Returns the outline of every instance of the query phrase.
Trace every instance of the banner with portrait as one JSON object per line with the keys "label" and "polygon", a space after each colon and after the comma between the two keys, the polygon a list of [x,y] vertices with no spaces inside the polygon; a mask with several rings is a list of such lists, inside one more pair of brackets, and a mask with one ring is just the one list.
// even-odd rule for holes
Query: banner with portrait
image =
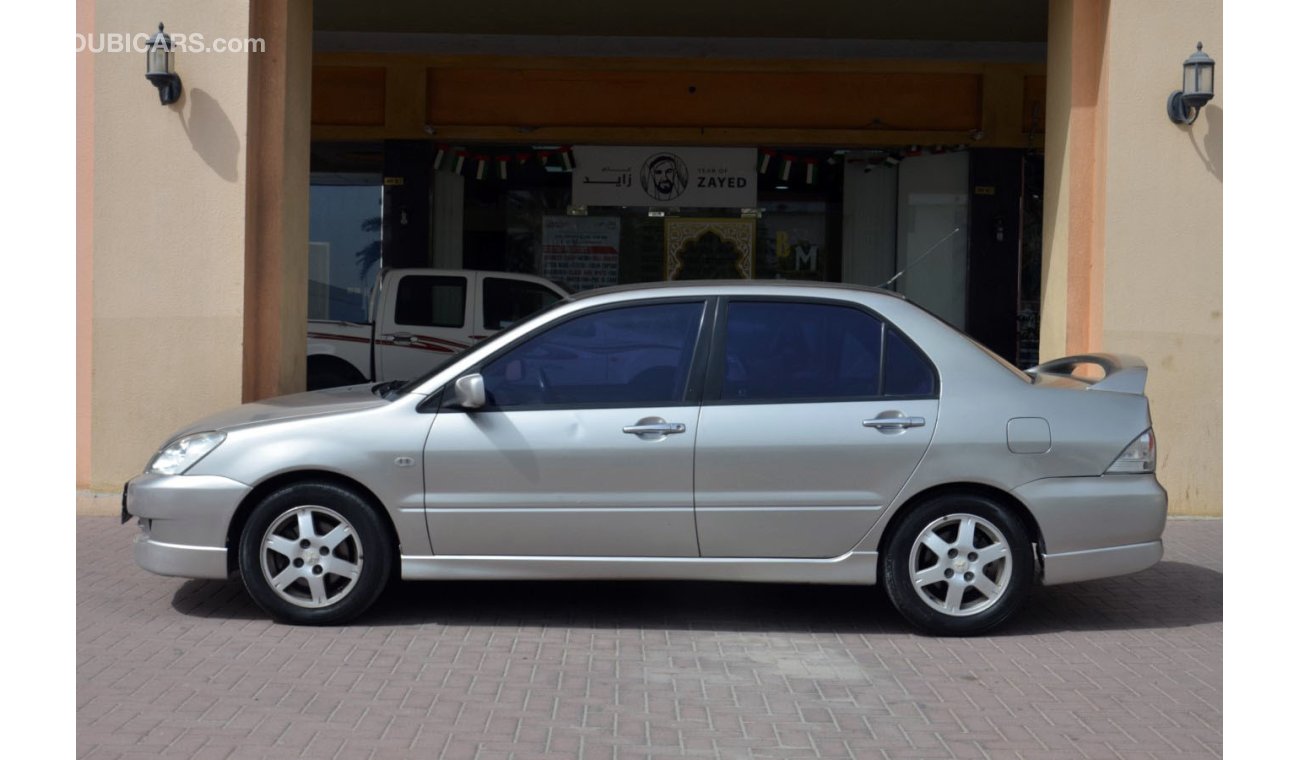
{"label": "banner with portrait", "polygon": [[747,208],[757,206],[757,148],[573,146],[575,167],[572,173],[572,204],[582,206]]}

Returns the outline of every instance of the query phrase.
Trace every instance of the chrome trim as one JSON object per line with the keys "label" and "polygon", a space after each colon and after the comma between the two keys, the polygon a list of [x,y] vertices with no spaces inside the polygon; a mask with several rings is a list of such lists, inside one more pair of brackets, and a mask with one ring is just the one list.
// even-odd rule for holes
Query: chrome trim
{"label": "chrome trim", "polygon": [[626,580],[694,580],[871,585],[876,582],[877,553],[853,551],[834,558],[795,559],[777,558],[628,558],[565,556],[542,557],[469,555],[457,556],[401,556],[401,577],[410,580],[573,580],[603,579]]}

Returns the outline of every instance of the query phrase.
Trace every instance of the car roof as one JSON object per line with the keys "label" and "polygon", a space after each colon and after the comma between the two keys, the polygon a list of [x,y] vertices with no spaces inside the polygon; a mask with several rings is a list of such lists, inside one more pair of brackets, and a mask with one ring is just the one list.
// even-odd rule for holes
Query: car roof
{"label": "car roof", "polygon": [[670,290],[714,292],[724,290],[744,289],[758,294],[787,295],[794,291],[808,291],[831,290],[872,293],[907,300],[903,295],[892,290],[845,283],[793,280],[760,280],[724,279],[712,280],[667,281],[621,285],[584,291],[570,296],[575,301],[599,296]]}

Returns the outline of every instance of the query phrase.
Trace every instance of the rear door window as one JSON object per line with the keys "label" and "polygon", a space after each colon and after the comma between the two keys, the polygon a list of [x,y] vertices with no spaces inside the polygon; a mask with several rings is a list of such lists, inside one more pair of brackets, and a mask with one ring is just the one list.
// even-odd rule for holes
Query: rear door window
{"label": "rear door window", "polygon": [[786,300],[780,301],[733,301],[727,304],[722,365],[713,371],[722,378],[711,382],[711,397],[730,403],[771,403],[805,401],[861,400],[913,396],[928,397],[936,394],[938,383],[932,366],[924,355],[895,329],[867,311],[849,305]]}
{"label": "rear door window", "polygon": [[406,275],[399,280],[395,300],[394,321],[398,324],[410,326],[460,328],[464,326],[466,299],[466,278],[454,276]]}
{"label": "rear door window", "polygon": [[776,302],[732,302],[728,306],[724,342],[725,364],[720,397],[725,401],[775,402],[797,400],[876,398],[880,392],[882,321],[857,308],[829,304],[780,301]]}

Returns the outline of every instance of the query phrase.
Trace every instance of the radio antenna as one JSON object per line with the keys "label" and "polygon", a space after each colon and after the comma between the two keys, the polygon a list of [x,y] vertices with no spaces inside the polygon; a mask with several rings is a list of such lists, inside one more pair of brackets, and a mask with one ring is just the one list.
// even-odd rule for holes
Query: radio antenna
{"label": "radio antenna", "polygon": [[899,271],[893,277],[876,287],[885,288],[891,285],[913,267],[917,265],[942,244],[962,229],[957,227],[950,232],[931,246],[918,258]]}

